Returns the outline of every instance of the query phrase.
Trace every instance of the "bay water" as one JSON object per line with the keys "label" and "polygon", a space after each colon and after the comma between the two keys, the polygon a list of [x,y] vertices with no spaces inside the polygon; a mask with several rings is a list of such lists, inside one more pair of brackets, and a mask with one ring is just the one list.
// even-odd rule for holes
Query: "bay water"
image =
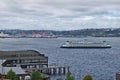
{"label": "bay water", "polygon": [[[48,55],[49,65],[51,65],[55,64],[59,66],[63,66],[67,65],[70,66],[70,70],[75,78],[75,80],[82,80],[83,76],[88,73],[92,75],[94,80],[115,80],[116,73],[119,73],[120,71],[120,37],[90,37],[86,38],[0,38],[0,50],[3,51],[8,50],[6,51],[19,50],[36,50],[40,52],[41,54],[45,54],[47,57]],[[91,41],[107,41],[112,47],[113,48],[101,49],[81,49],[70,49],[60,48],[60,47],[64,42],[69,40],[70,41],[81,41],[85,39],[87,39]]]}

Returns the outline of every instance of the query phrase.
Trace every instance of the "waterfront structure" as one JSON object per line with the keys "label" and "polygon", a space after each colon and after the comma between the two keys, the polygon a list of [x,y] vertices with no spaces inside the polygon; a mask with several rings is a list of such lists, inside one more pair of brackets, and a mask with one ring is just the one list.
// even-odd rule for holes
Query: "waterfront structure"
{"label": "waterfront structure", "polygon": [[20,51],[0,51],[0,58],[1,60],[5,60],[3,64],[2,62],[2,66],[7,67],[20,67],[24,69],[27,68],[39,68],[48,67],[48,57],[43,54],[41,54],[37,51],[33,50],[22,50]]}
{"label": "waterfront structure", "polygon": [[[29,75],[27,74],[31,75],[32,72],[36,70],[40,71],[42,76],[44,80],[49,80],[50,78],[49,75],[53,75],[58,74],[64,74],[68,72],[69,70],[69,66],[58,66],[54,65],[52,66],[48,66],[48,57],[43,54],[41,54],[37,51],[33,50],[22,50],[18,51],[0,51],[0,57],[2,65],[2,69],[1,67],[2,71],[0,71],[4,74],[8,71],[5,71],[5,69],[14,67],[13,69],[18,69],[18,71],[20,70],[24,70],[25,72],[26,73],[22,73],[25,75]],[[17,75],[21,75],[21,74],[17,74]],[[46,74],[50,74],[48,75]]]}
{"label": "waterfront structure", "polygon": [[[33,50],[21,50],[19,51],[0,51],[0,58],[1,62],[0,60],[2,67],[1,65],[0,72],[3,74],[1,75],[6,75],[6,74],[11,68],[18,76],[22,76],[25,75],[23,76],[30,75],[32,72],[34,67],[34,70],[38,68],[39,69],[41,69],[41,73],[43,68],[47,68],[48,66],[48,57],[43,54],[41,54],[37,51]],[[45,74],[41,74],[44,80],[49,80],[50,78],[49,76]],[[27,70],[28,68],[29,70],[29,71]]]}
{"label": "waterfront structure", "polygon": [[24,75],[28,75],[27,74],[21,67],[4,67],[0,66],[0,73],[5,76],[6,74],[7,76],[7,72],[11,70],[16,73],[16,74],[20,76]]}

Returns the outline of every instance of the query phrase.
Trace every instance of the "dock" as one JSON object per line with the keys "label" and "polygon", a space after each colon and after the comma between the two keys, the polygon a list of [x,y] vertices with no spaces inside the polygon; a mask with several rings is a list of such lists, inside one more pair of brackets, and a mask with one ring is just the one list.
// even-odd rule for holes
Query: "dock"
{"label": "dock", "polygon": [[59,74],[57,75],[65,74],[70,71],[69,69],[71,68],[68,66],[48,66],[50,67],[38,68],[26,68],[25,71],[27,72],[31,72],[37,70],[41,72],[42,73],[44,73],[50,75],[55,75]]}

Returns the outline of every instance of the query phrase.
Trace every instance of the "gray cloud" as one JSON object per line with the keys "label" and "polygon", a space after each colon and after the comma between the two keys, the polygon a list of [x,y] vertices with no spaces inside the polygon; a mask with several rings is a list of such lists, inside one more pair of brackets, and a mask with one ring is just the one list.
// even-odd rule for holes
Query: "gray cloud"
{"label": "gray cloud", "polygon": [[87,28],[108,28],[112,27],[112,28],[116,27],[120,27],[117,25],[120,25],[119,20],[120,22],[120,0],[80,0],[40,0],[2,0],[0,3],[0,29],[16,29],[14,28],[23,29],[45,29],[64,30],[78,29]]}

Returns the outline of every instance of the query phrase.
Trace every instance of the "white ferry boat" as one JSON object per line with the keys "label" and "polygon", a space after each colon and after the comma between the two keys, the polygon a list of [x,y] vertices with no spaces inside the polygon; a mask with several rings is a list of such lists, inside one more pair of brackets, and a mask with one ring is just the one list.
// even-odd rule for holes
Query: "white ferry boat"
{"label": "white ferry boat", "polygon": [[90,42],[86,41],[80,42],[75,42],[67,41],[63,44],[61,44],[63,45],[59,47],[64,48],[111,48],[111,46],[110,45],[105,42],[107,41],[99,42]]}

